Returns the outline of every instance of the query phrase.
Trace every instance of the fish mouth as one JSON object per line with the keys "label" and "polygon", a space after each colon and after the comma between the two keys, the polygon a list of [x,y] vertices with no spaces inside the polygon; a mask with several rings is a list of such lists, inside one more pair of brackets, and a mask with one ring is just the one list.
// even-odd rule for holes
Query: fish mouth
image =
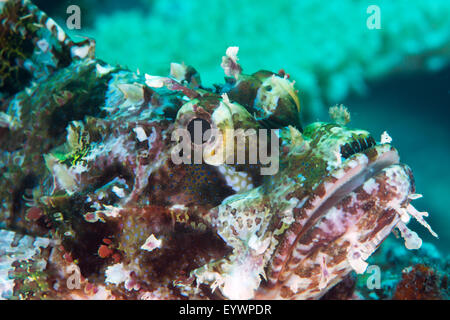
{"label": "fish mouth", "polygon": [[[301,291],[308,287],[312,290],[319,290],[334,285],[332,276],[325,284],[313,283],[315,279],[311,273],[313,269],[320,273],[323,262],[321,256],[326,257],[328,268],[327,274],[334,274],[335,282],[359,263],[364,264],[364,259],[371,255],[400,220],[400,214],[397,214],[401,207],[405,207],[409,202],[408,196],[414,192],[414,180],[410,168],[399,163],[398,151],[387,143],[373,146],[351,156],[342,162],[341,166],[331,172],[313,191],[311,196],[300,206],[296,208],[295,222],[289,227],[274,254],[268,275],[268,287],[287,287],[293,295],[297,295],[301,298],[308,298],[308,295],[302,295]],[[323,281],[322,274],[317,274],[316,282]],[[353,267],[350,255],[357,256]],[[328,248],[333,248],[334,253],[326,253]],[[309,261],[313,265],[304,265],[305,261]],[[306,272],[303,277],[299,275],[302,271]],[[299,287],[298,283],[302,283],[305,288]],[[284,290],[270,290],[274,292],[281,292]],[[333,261],[338,261],[334,266]]]}
{"label": "fish mouth", "polygon": [[[313,212],[304,227],[306,229],[313,224],[330,209],[340,202],[342,199],[386,168],[393,166],[398,166],[399,160],[399,156],[397,150],[388,144],[382,144],[368,149],[363,152],[354,155],[342,163],[340,167],[331,172],[313,191],[312,202],[304,204],[304,209],[310,206]],[[414,181],[412,174],[409,174],[411,181]]]}

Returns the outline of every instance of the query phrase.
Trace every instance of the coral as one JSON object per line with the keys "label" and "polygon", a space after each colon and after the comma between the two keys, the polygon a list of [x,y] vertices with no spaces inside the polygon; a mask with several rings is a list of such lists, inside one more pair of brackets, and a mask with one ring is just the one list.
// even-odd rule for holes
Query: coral
{"label": "coral", "polygon": [[368,259],[369,264],[380,267],[380,288],[369,289],[367,285],[367,280],[370,275],[358,278],[355,294],[364,299],[426,299],[430,298],[443,299],[448,299],[448,284],[446,284],[446,279],[449,269],[448,257],[438,251],[434,245],[430,243],[424,242],[419,250],[407,250],[397,238],[390,236],[383,244],[379,251],[378,251]]}
{"label": "coral", "polygon": [[440,300],[446,297],[448,298],[449,289],[448,284],[448,275],[440,275],[436,273],[436,271],[429,267],[421,264],[417,264],[404,271],[402,279],[395,289],[393,299],[400,300]]}

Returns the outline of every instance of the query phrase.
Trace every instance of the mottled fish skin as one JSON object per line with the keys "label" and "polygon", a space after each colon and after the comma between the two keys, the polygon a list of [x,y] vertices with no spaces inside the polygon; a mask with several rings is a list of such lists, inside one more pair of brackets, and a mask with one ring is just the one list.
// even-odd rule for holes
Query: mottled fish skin
{"label": "mottled fish skin", "polygon": [[281,136],[285,138],[280,172],[253,190],[227,198],[213,212],[213,224],[227,244],[233,248],[233,254],[220,261],[216,261],[195,271],[197,278],[219,288],[226,297],[241,299],[257,298],[264,299],[312,299],[321,297],[328,289],[341,280],[353,269],[362,274],[367,266],[365,261],[375,250],[400,220],[399,208],[406,208],[409,202],[408,196],[415,191],[411,171],[407,166],[399,164],[397,151],[388,144],[380,144],[363,149],[345,159],[340,154],[341,147],[360,139],[370,139],[369,133],[361,130],[351,130],[336,124],[315,123],[305,128],[304,134],[293,128],[284,129]]}
{"label": "mottled fish skin", "polygon": [[[95,41],[72,42],[55,22],[26,0],[0,2],[0,32],[1,50],[15,50],[1,58],[3,71],[0,76],[0,127],[1,163],[0,196],[0,297],[5,298],[38,299],[318,299],[351,271],[364,272],[366,261],[396,225],[402,231],[409,248],[417,248],[421,241],[405,225],[410,214],[427,226],[422,217],[409,203],[415,195],[411,169],[399,162],[398,152],[390,144],[376,142],[367,131],[346,128],[341,120],[334,123],[315,122],[302,129],[298,92],[285,74],[261,71],[246,76],[237,62],[237,48],[231,47],[221,62],[227,77],[226,83],[210,88],[204,87],[195,68],[173,63],[169,77],[142,75],[95,59]],[[260,175],[261,163],[253,165],[225,165],[214,161],[212,153],[205,155],[207,163],[177,165],[171,159],[178,142],[172,135],[178,129],[188,129],[195,118],[226,135],[226,129],[277,129],[280,148],[279,171],[273,176]],[[226,139],[205,141],[203,145],[226,149]],[[234,147],[232,157],[240,151]],[[26,272],[34,274],[24,280]],[[339,119],[350,118],[344,113]]]}

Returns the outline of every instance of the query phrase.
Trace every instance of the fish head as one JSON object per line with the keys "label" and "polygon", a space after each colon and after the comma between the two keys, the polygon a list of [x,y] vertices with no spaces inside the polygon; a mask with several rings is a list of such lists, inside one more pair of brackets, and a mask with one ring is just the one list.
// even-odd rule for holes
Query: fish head
{"label": "fish head", "polygon": [[368,131],[352,129],[333,123],[316,122],[308,125],[302,133],[293,127],[280,130],[280,170],[276,175],[267,177],[262,185],[245,193],[231,196],[211,212],[214,217],[213,224],[227,244],[234,248],[233,253],[218,268],[217,264],[206,272],[197,273],[201,277],[211,276],[212,270],[222,270],[215,282],[225,297],[244,299],[312,299],[319,298],[354,269],[358,273],[364,273],[368,265],[366,261],[375,251],[395,227],[399,228],[408,249],[418,249],[422,243],[417,234],[406,227],[410,215],[429,228],[419,212],[409,202],[416,197],[412,171],[407,165],[400,163],[398,151],[388,143],[376,142]]}
{"label": "fish head", "polygon": [[292,222],[277,238],[278,243],[274,253],[269,262],[267,287],[271,289],[271,295],[281,298],[308,298],[320,296],[344,277],[352,270],[362,274],[367,266],[367,259],[402,220],[415,189],[414,180],[411,169],[406,165],[399,163],[399,152],[389,144],[376,142],[369,132],[362,130],[352,130],[336,124],[319,122],[308,125],[302,135],[292,130],[294,138],[288,148],[284,172],[295,187],[286,193],[286,199],[295,204],[292,210]]}

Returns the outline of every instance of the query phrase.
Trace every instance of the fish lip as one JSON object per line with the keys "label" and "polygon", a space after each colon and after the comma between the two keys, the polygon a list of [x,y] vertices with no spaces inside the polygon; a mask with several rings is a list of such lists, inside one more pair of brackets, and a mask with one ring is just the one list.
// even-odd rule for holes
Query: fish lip
{"label": "fish lip", "polygon": [[[384,144],[380,145],[377,145],[355,154],[343,162],[341,166],[335,169],[314,189],[313,194],[318,195],[320,192],[320,188],[325,187],[326,191],[326,185],[331,183],[331,185],[335,184],[336,188],[330,192],[330,196],[334,198],[340,198],[336,201],[334,201],[334,205],[350,193],[362,185],[368,180],[384,169],[392,165],[399,164],[399,155],[397,150],[388,144]],[[317,210],[323,205],[319,205],[316,209]]]}
{"label": "fish lip", "polygon": [[[272,262],[276,259],[281,259],[281,264],[272,270],[271,274],[268,278],[268,285],[273,286],[278,282],[279,278],[284,272],[286,266],[291,258],[294,249],[300,238],[324,216],[329,210],[340,202],[347,195],[361,186],[368,180],[384,169],[390,166],[399,164],[399,156],[397,150],[388,144],[378,144],[361,152],[353,155],[344,161],[342,165],[330,172],[316,188],[300,208],[302,213],[294,217],[295,221],[286,232],[284,237],[278,248],[281,248],[281,252],[276,251],[272,257]],[[285,241],[289,243],[281,243]]]}

